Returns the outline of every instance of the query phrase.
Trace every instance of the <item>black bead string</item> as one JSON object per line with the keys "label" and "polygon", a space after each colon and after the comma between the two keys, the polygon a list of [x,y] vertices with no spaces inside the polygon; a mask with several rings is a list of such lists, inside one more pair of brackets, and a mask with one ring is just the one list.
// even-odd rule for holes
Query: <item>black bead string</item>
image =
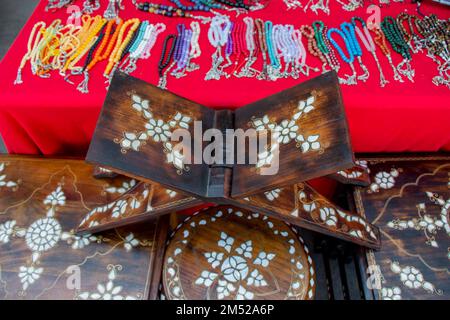
{"label": "black bead string", "polygon": [[101,42],[105,35],[106,24],[104,24],[100,31],[100,33],[97,39],[94,43],[92,47],[90,49],[88,53],[84,64],[82,70],[82,72],[84,72],[90,63],[92,61],[94,52]]}
{"label": "black bead string", "polygon": [[[163,74],[164,69],[168,66],[173,55],[173,54],[177,40],[177,36],[173,34],[172,34],[170,35],[169,35],[165,38],[161,55],[158,65],[158,72],[160,77],[162,77],[164,73]],[[166,58],[167,47],[169,43],[170,40],[172,40],[171,46],[168,54]]]}

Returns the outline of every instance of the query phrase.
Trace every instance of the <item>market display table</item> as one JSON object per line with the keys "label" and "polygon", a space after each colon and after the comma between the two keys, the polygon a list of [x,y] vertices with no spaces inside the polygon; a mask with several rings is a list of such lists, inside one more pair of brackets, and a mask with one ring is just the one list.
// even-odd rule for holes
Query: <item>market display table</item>
{"label": "market display table", "polygon": [[[10,153],[45,154],[69,154],[85,155],[102,105],[106,95],[103,73],[105,61],[92,70],[89,94],[82,94],[55,72],[50,79],[42,79],[32,75],[28,65],[23,71],[23,85],[13,85],[21,58],[25,52],[30,31],[38,20],[50,23],[58,17],[65,23],[68,16],[64,9],[55,13],[45,12],[46,1],[42,1],[0,64],[0,131]],[[450,110],[449,106],[450,90],[444,86],[435,86],[431,79],[437,75],[436,64],[422,53],[413,56],[412,64],[416,73],[413,84],[406,79],[404,83],[393,81],[392,71],[384,56],[379,55],[384,73],[390,82],[384,89],[379,86],[378,70],[372,57],[368,54],[362,55],[371,75],[366,83],[359,82],[356,86],[341,86],[349,123],[353,146],[356,152],[389,152],[450,150]],[[196,61],[201,68],[180,79],[168,78],[168,90],[203,105],[216,108],[237,108],[260,99],[304,81],[308,78],[302,75],[299,79],[280,79],[276,81],[260,81],[253,78],[238,79],[233,77],[216,81],[204,81],[205,74],[209,70],[214,49],[208,42],[207,34],[208,24],[202,24],[200,38],[201,56]],[[277,23],[293,24],[297,27],[321,19],[329,26],[336,26],[356,15],[367,19],[369,15],[364,7],[352,12],[344,11],[338,3],[330,2],[331,16],[322,13],[318,16],[311,12],[304,13],[302,9],[287,11],[282,0],[272,0],[265,9],[251,13],[251,17],[257,17]],[[164,35],[176,32],[177,23],[190,24],[190,19],[166,18],[137,11],[130,1],[124,1],[125,9],[119,16],[124,19],[136,17],[154,22],[164,22],[167,26]],[[132,75],[154,84],[158,82],[157,66],[162,47],[163,37],[159,37],[149,60],[138,61],[138,68]],[[411,13],[415,13],[415,5],[393,3],[388,7],[381,9],[381,16],[396,15],[406,9]],[[422,4],[422,11],[427,14],[434,13],[441,19],[450,17],[450,10],[443,6],[428,3]],[[306,63],[319,67],[320,61],[309,54]],[[95,14],[102,14],[106,6],[106,0],[101,0],[102,8]],[[393,56],[395,65],[401,61],[400,55]],[[351,73],[346,65],[340,73]],[[77,83],[83,80],[80,76],[75,79]],[[312,71],[310,77],[318,75]],[[236,19],[232,12],[231,19]]]}

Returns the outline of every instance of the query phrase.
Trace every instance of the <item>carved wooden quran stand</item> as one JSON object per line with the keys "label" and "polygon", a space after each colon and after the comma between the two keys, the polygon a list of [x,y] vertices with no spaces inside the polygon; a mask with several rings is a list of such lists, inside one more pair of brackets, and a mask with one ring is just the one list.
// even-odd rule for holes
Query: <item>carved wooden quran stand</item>
{"label": "carved wooden quran stand", "polygon": [[[207,108],[124,74],[118,73],[112,81],[86,160],[98,166],[95,173],[98,177],[112,175],[116,172],[135,178],[140,182],[109,204],[91,210],[80,223],[78,231],[82,233],[90,233],[144,221],[166,214],[209,203],[227,205],[266,215],[300,227],[344,239],[363,246],[378,249],[380,245],[379,230],[364,218],[356,214],[338,207],[314,190],[306,180],[326,176],[342,182],[363,185],[369,184],[366,168],[355,163],[350,143],[346,119],[336,74],[330,72],[235,111],[223,110],[216,111]],[[195,130],[203,131],[213,128],[225,138],[227,129],[253,129],[249,138],[265,128],[277,140],[264,150],[259,150],[256,164],[230,165],[220,162],[231,152],[236,158],[247,155],[227,142],[224,156],[213,164],[188,164],[184,155],[175,149],[171,139],[176,129],[187,129],[191,136],[187,141],[183,140],[184,145],[194,146]],[[275,175],[262,175],[262,170],[270,166],[276,152],[279,152],[279,172]],[[143,201],[147,206],[136,206]],[[201,126],[194,122],[202,120]],[[208,143],[203,141],[203,150]]]}

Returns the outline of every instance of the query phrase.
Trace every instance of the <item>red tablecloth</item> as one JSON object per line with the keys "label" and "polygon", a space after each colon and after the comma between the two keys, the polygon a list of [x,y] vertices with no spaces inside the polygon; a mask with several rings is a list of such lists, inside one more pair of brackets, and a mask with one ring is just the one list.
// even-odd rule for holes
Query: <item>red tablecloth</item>
{"label": "red tablecloth", "polygon": [[[96,66],[91,77],[89,94],[82,94],[55,73],[50,79],[41,79],[32,75],[28,64],[23,73],[24,84],[17,86],[13,85],[19,63],[26,49],[26,45],[30,31],[36,22],[43,21],[50,23],[54,18],[68,19],[64,9],[56,13],[45,13],[44,8],[47,1],[42,1],[0,64],[0,130],[10,153],[31,153],[80,155],[86,151],[106,93],[103,76],[104,64]],[[393,80],[391,70],[384,57],[379,54],[384,71],[390,82],[384,89],[378,86],[378,72],[371,56],[366,52],[362,58],[370,70],[371,76],[369,80],[356,86],[343,86],[342,90],[355,152],[386,152],[450,150],[450,90],[444,87],[437,87],[430,81],[436,73],[436,65],[423,54],[414,56],[413,65],[416,72],[415,82],[398,83]],[[168,89],[177,94],[210,107],[221,108],[236,108],[289,87],[306,79],[283,79],[275,82],[252,79],[223,79],[219,81],[203,81],[204,77],[211,64],[212,47],[207,40],[208,25],[201,25],[200,43],[203,55],[195,62],[200,62],[201,68],[182,79],[168,78]],[[355,15],[367,18],[366,8],[361,8],[354,12],[343,11],[340,5],[331,0],[331,15],[322,14],[318,16],[310,12],[305,14],[302,9],[287,11],[281,0],[272,0],[267,8],[251,15],[277,23],[289,23],[298,26],[321,18],[329,26],[336,26]],[[150,60],[139,62],[138,69],[132,75],[157,84],[157,63],[162,47],[163,37],[159,37]],[[165,34],[176,31],[176,25],[181,22],[188,24],[189,20],[160,17],[137,11],[130,1],[124,1],[126,8],[121,14],[122,18],[137,17],[155,22],[163,21],[168,25]],[[436,13],[439,18],[450,18],[450,8],[427,3],[422,6],[424,13]],[[414,13],[415,5],[395,3],[381,11],[383,16],[397,14],[406,8]],[[309,55],[307,63],[318,66],[320,61]],[[103,13],[107,0],[101,0],[102,8],[99,12]],[[394,62],[399,63],[401,59],[395,54]],[[344,67],[341,73],[351,73]],[[75,3],[81,5],[83,1],[79,0]],[[77,82],[83,80],[78,76]]]}

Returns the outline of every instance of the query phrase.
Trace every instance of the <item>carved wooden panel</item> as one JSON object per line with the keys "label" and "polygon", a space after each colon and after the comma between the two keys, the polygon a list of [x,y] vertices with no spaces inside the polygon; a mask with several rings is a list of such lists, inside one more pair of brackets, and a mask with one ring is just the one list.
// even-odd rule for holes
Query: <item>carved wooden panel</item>
{"label": "carved wooden panel", "polygon": [[126,191],[134,183],[129,178],[121,177],[99,180],[92,177],[93,167],[80,160],[42,159],[26,157],[0,156],[0,299],[139,299],[156,298],[161,269],[162,250],[168,228],[163,221],[157,219],[132,227],[113,229],[105,233],[97,234],[76,235],[74,231],[82,217],[95,207],[105,205],[122,192]]}
{"label": "carved wooden panel", "polygon": [[95,163],[117,172],[149,182],[162,184],[173,190],[183,189],[197,195],[204,194],[207,187],[207,175],[208,165],[202,162],[197,165],[186,165],[174,148],[175,143],[171,143],[171,137],[177,129],[188,129],[191,134],[191,143],[194,138],[194,121],[203,121],[200,130],[205,131],[213,126],[214,111],[140,80],[117,72],[112,82],[101,113],[87,156],[87,161]]}
{"label": "carved wooden panel", "polygon": [[274,132],[278,142],[270,146],[269,151],[258,153],[258,161],[262,166],[278,149],[279,153],[279,171],[274,175],[261,175],[259,171],[251,165],[237,165],[234,169],[232,187],[232,197],[244,196],[300,182],[330,174],[353,166],[353,155],[349,137],[346,118],[337,77],[334,72],[329,72],[281,92],[236,110],[235,121],[235,127],[244,129],[253,128],[257,131],[264,129]]}
{"label": "carved wooden panel", "polygon": [[[202,203],[199,199],[165,188],[155,184],[149,184],[141,182],[134,182],[133,186],[112,201],[93,208],[81,220],[76,230],[78,233],[95,233],[101,231],[108,230],[112,228],[130,225],[153,219],[162,215],[193,207]],[[124,190],[123,186],[120,190]]]}
{"label": "carved wooden panel", "polygon": [[265,299],[313,299],[315,288],[315,272],[309,251],[298,234],[284,223],[271,219],[264,215],[239,209],[231,206],[218,206],[201,212],[187,219],[177,227],[168,245],[164,259],[163,278],[164,293],[168,299],[234,299],[238,300]]}
{"label": "carved wooden panel", "polygon": [[[117,73],[113,80],[95,131],[87,157],[87,161],[149,183],[160,184],[172,190],[180,191],[206,199],[214,199],[243,196],[333,173],[353,166],[353,155],[349,138],[346,120],[336,73],[330,72],[277,94],[239,109],[235,112],[224,110],[214,111],[125,74]],[[256,164],[236,165],[239,155],[248,155],[248,148],[242,148],[247,142],[238,140],[235,144],[227,140],[226,133],[227,129],[253,130],[246,137],[254,137],[263,130],[269,131],[276,141],[264,149],[262,143],[255,152]],[[202,141],[204,131],[215,128],[217,134],[225,139],[221,146],[229,156],[236,153],[235,161],[225,164],[220,162],[207,165],[202,156],[207,143]],[[186,148],[182,150],[176,150],[177,142],[171,139],[178,133],[177,129],[186,129],[191,136],[180,138]],[[269,176],[264,169],[276,163],[274,155],[277,149],[280,153],[279,169]],[[194,144],[200,141],[201,147]]]}
{"label": "carved wooden panel", "polygon": [[301,227],[342,239],[361,245],[377,249],[381,247],[379,232],[378,228],[370,223],[365,219],[356,214],[337,206],[314,190],[308,183],[303,183],[288,187],[282,187],[267,191],[261,194],[249,196],[239,200],[233,199],[235,205],[251,210],[256,210],[265,214]]}
{"label": "carved wooden panel", "polygon": [[372,273],[381,277],[381,283],[377,283],[377,277],[370,278],[377,297],[381,299],[450,299],[449,263],[450,259],[450,228],[449,224],[450,202],[450,157],[435,157],[421,157],[363,158],[368,161],[372,183],[368,188],[356,188],[354,193],[356,205],[359,213],[367,218],[380,228],[383,246],[379,252],[367,251],[368,263]]}
{"label": "carved wooden panel", "polygon": [[[338,207],[315,191],[307,182],[288,187],[278,188],[258,194],[238,199],[227,198],[224,202],[238,207],[264,213],[274,218],[291,223],[294,225],[339,238],[361,245],[377,249],[381,246],[378,228],[372,225],[365,219],[349,211]],[[106,230],[115,226],[123,226],[148,220],[161,215],[193,207],[202,204],[201,200],[156,185],[152,186],[149,198],[149,204],[146,210],[142,209],[135,210],[129,209],[122,215],[117,214],[116,204],[120,201],[126,206],[135,201],[138,187],[146,184],[140,183],[133,189],[111,203],[92,210],[84,217],[77,231],[84,233],[91,233],[100,230]]]}

